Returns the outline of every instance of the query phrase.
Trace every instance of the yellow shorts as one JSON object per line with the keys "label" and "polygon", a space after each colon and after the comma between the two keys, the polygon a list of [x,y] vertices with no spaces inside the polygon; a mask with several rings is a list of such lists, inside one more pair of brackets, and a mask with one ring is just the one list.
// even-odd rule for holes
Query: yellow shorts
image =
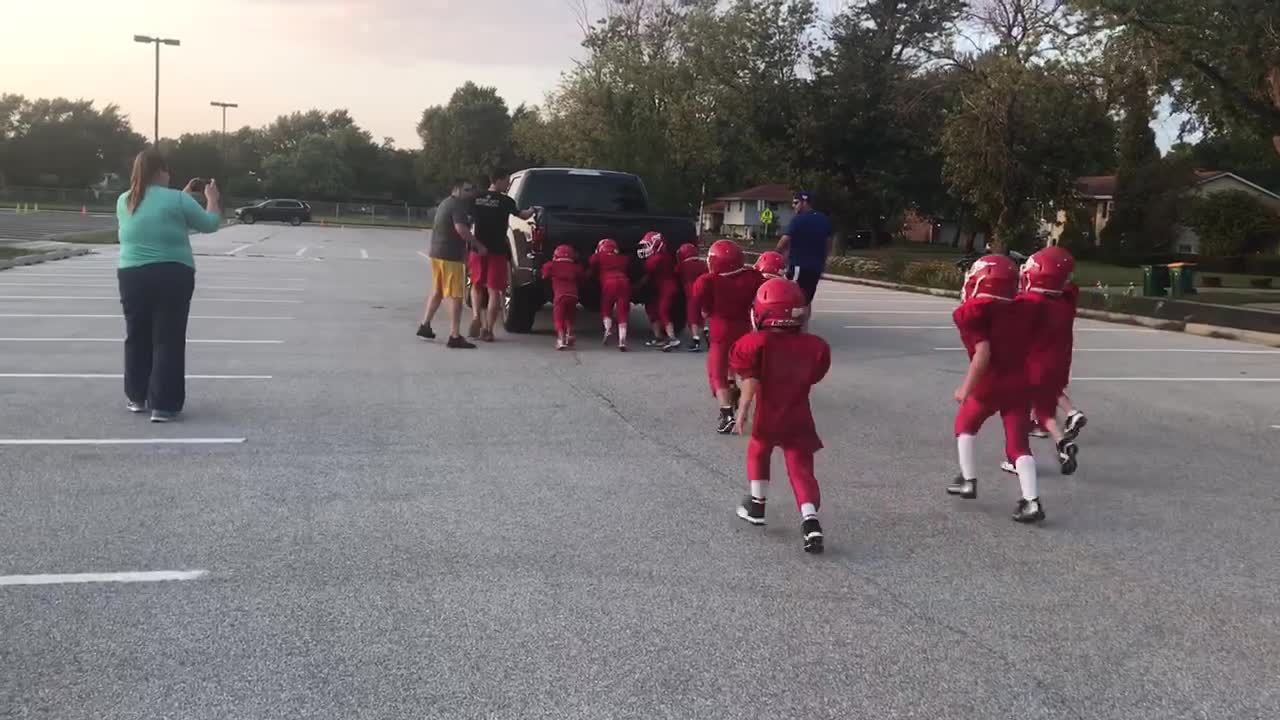
{"label": "yellow shorts", "polygon": [[466,268],[464,263],[460,261],[453,261],[430,258],[433,287],[445,298],[463,298],[465,293]]}

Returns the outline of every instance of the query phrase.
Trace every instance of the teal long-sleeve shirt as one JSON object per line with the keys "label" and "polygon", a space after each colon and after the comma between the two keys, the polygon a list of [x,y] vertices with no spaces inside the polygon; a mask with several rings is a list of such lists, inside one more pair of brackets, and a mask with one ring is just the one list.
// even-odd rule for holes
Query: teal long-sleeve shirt
{"label": "teal long-sleeve shirt", "polygon": [[118,267],[122,269],[158,263],[175,262],[195,268],[194,259],[189,237],[189,230],[206,233],[216,232],[222,222],[219,214],[206,212],[189,193],[157,185],[147,187],[142,201],[134,213],[130,213],[128,207],[129,192],[122,193],[117,202],[118,237],[120,248]]}

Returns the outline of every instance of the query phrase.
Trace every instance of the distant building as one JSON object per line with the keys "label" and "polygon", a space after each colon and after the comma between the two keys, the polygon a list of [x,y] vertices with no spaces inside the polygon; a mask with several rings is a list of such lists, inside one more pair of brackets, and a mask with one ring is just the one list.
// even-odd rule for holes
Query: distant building
{"label": "distant building", "polygon": [[703,232],[738,239],[756,238],[765,235],[759,215],[767,208],[772,211],[774,218],[769,229],[770,234],[777,235],[789,224],[794,214],[791,205],[793,193],[787,186],[779,184],[766,184],[720,197],[703,208],[700,225]]}

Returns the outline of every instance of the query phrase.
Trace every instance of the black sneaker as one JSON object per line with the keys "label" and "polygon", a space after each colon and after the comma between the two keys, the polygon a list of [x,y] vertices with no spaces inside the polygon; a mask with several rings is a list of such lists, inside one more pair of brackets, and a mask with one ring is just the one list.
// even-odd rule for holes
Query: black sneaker
{"label": "black sneaker", "polygon": [[128,401],[126,408],[130,412],[136,414],[145,413],[148,409],[145,402]]}
{"label": "black sneaker", "polygon": [[475,349],[477,346],[460,336],[452,337],[447,341],[446,347],[457,349]]}
{"label": "black sneaker", "polygon": [[1022,499],[1018,501],[1017,509],[1012,518],[1015,522],[1024,523],[1035,523],[1045,520],[1045,515],[1042,505],[1038,498],[1029,499]]}
{"label": "black sneaker", "polygon": [[661,348],[664,353],[677,349],[681,346],[681,341],[675,338],[670,338],[666,341],[665,341]]}
{"label": "black sneaker", "polygon": [[694,337],[690,342],[687,348],[688,352],[697,353],[702,351],[702,344],[700,339]]}
{"label": "black sneaker", "polygon": [[977,487],[978,483],[976,479],[967,480],[960,476],[956,476],[952,483],[947,486],[946,491],[948,494],[961,497],[965,499],[977,499]]}
{"label": "black sneaker", "polygon": [[1087,423],[1087,418],[1083,413],[1076,411],[1067,417],[1064,431],[1064,435],[1066,439],[1074,441],[1079,435]]}
{"label": "black sneaker", "polygon": [[735,431],[736,421],[735,416],[731,409],[726,409],[722,408],[717,425],[717,432],[726,435],[731,434]]}
{"label": "black sneaker", "polygon": [[1030,437],[1039,438],[1046,438],[1051,435],[1037,422],[1033,422],[1028,433]]}
{"label": "black sneaker", "polygon": [[662,346],[664,341],[654,337],[645,341],[644,346],[648,348],[656,348]]}
{"label": "black sneaker", "polygon": [[416,335],[419,337],[430,340],[435,338],[436,336],[431,327],[426,324],[421,324],[418,329]]}
{"label": "black sneaker", "polygon": [[167,423],[176,421],[179,413],[171,411],[153,410],[151,414],[150,421],[153,423]]}
{"label": "black sneaker", "polygon": [[1057,445],[1058,457],[1060,464],[1061,473],[1064,475],[1071,475],[1075,473],[1078,468],[1077,456],[1079,452],[1078,446],[1072,441],[1064,437],[1064,439]]}
{"label": "black sneaker", "polygon": [[737,516],[745,521],[754,525],[761,526],[766,524],[765,518],[766,504],[765,500],[756,498],[753,496],[747,496],[736,509]]}
{"label": "black sneaker", "polygon": [[804,551],[813,554],[821,554],[824,550],[824,538],[823,531],[817,517],[812,517],[804,520],[802,524],[802,534],[804,542]]}

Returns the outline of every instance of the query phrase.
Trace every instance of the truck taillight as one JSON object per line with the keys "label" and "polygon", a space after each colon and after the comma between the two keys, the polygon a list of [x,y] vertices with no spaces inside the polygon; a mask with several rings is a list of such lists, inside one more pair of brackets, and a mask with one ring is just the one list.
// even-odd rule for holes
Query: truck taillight
{"label": "truck taillight", "polygon": [[530,236],[530,248],[532,253],[542,253],[544,248],[546,233],[544,228],[535,224],[532,228]]}

